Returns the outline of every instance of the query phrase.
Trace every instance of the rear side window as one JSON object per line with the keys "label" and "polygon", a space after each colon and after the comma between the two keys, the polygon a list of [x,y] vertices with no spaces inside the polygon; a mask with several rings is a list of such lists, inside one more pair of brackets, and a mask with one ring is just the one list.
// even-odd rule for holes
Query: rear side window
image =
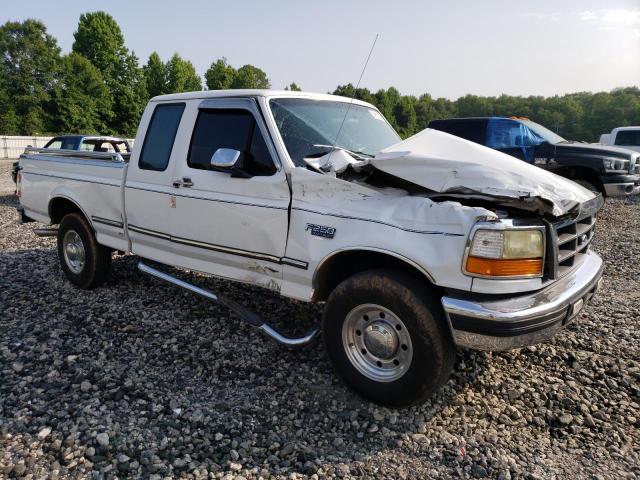
{"label": "rear side window", "polygon": [[72,150],[76,149],[77,143],[77,139],[75,138],[67,138],[63,140],[62,147],[60,148],[65,149]]}
{"label": "rear side window", "polygon": [[640,130],[625,130],[621,131],[618,131],[616,137],[615,141],[615,145],[628,146],[640,146]]}
{"label": "rear side window", "polygon": [[139,160],[139,168],[147,170],[164,171],[167,167],[173,146],[176,134],[185,105],[186,104],[159,104],[155,109],[148,127]]}
{"label": "rear side window", "polygon": [[482,120],[457,120],[453,121],[441,120],[443,121],[435,120],[429,123],[429,128],[439,130],[465,139],[476,143],[484,145],[486,133],[486,121]]}
{"label": "rear side window", "polygon": [[246,110],[238,109],[219,109],[214,110],[201,110],[198,116],[191,142],[189,154],[187,160],[189,167],[199,169],[211,169],[210,162],[213,155],[219,148],[228,148],[240,151],[244,154],[242,169],[253,176],[265,176],[272,175],[276,170],[275,165],[267,147],[263,136],[252,113]]}

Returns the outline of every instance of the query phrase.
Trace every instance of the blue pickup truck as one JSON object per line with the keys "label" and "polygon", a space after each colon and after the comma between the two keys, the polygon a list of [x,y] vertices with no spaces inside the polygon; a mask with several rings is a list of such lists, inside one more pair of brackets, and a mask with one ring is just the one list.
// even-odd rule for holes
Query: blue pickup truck
{"label": "blue pickup truck", "polygon": [[640,193],[640,154],[629,149],[570,141],[565,139],[548,129],[524,117],[475,117],[434,120],[429,123],[428,128],[439,130],[497,150],[572,180],[593,191],[601,193],[606,196],[625,196]]}
{"label": "blue pickup truck", "polygon": [[129,142],[124,138],[104,136],[76,135],[65,135],[55,137],[48,142],[44,148],[91,151],[102,152],[107,152],[130,153],[131,149]]}

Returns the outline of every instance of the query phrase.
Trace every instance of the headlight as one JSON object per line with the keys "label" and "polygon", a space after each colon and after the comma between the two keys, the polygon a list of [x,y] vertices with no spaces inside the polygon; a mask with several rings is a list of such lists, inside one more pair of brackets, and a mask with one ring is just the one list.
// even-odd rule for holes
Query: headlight
{"label": "headlight", "polygon": [[474,234],[468,254],[465,267],[466,273],[473,275],[497,277],[535,277],[542,276],[543,270],[544,245],[543,232],[539,230],[497,230],[477,229]]}
{"label": "headlight", "polygon": [[604,166],[606,170],[619,171],[626,171],[628,168],[629,160],[622,159],[611,157],[605,157],[603,160]]}

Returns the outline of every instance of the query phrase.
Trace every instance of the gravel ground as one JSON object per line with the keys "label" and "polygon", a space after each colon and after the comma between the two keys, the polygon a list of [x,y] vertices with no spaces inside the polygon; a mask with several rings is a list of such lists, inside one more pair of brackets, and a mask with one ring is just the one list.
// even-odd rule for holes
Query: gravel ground
{"label": "gravel ground", "polygon": [[[640,285],[638,278],[640,251],[640,201],[609,200],[602,213],[594,247],[607,262],[605,286],[575,323],[550,343],[501,354],[460,352],[453,377],[439,395],[423,405],[397,411],[379,407],[355,396],[335,377],[320,343],[293,352],[270,342],[219,307],[137,273],[135,256],[115,256],[112,277],[106,286],[91,292],[79,291],[64,279],[56,256],[54,239],[34,237],[31,224],[17,225],[12,184],[7,178],[8,162],[0,163],[0,477],[54,478],[175,477],[193,478],[322,477],[447,478],[640,478]],[[255,289],[183,273],[179,274],[249,305],[277,325],[294,324],[299,332],[318,320],[321,310]]]}

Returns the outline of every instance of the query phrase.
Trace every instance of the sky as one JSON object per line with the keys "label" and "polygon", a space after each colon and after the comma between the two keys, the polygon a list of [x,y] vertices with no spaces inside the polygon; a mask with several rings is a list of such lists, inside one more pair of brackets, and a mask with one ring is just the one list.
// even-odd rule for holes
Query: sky
{"label": "sky", "polygon": [[423,94],[454,99],[466,94],[487,95],[553,95],[581,91],[601,91],[623,86],[640,86],[640,0],[562,0],[404,1],[293,0],[289,1],[174,1],[0,0],[0,23],[36,18],[43,21],[64,52],[70,51],[79,16],[84,12],[102,10],[111,14],[121,26],[127,46],[145,63],[150,53],[156,50],[165,61],[175,52],[192,62],[201,75],[217,58],[224,57],[236,68],[248,63],[266,70],[273,88],[282,88],[294,81],[306,91],[324,92],[333,91],[337,85],[357,82],[376,34],[380,35],[361,84],[373,91],[394,86],[403,94]]}

